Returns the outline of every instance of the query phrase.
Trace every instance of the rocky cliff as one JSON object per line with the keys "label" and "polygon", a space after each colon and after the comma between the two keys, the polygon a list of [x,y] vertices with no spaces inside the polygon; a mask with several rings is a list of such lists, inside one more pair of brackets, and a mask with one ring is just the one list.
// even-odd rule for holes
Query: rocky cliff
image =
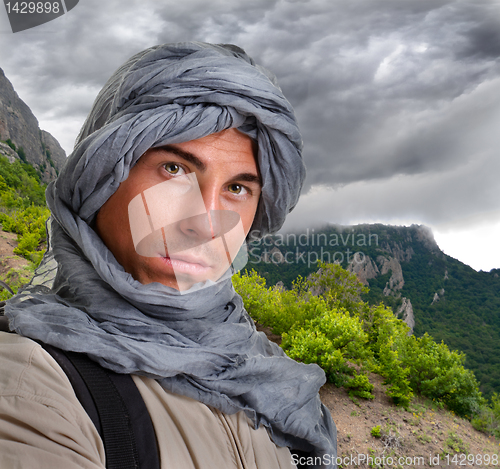
{"label": "rocky cliff", "polygon": [[405,284],[402,267],[400,261],[410,261],[412,252],[411,247],[403,251],[399,245],[394,246],[386,245],[385,251],[394,255],[395,257],[386,254],[377,256],[376,261],[374,261],[368,256],[364,256],[362,262],[357,262],[354,258],[347,266],[347,270],[356,274],[359,281],[369,287],[369,280],[373,279],[386,274],[390,274],[390,278],[386,283],[382,293],[386,296],[392,296],[401,300],[401,304],[397,308],[395,312],[396,316],[404,321],[409,327],[412,333],[415,326],[415,322],[413,308],[410,299],[401,296],[401,290]]}
{"label": "rocky cliff", "polygon": [[40,172],[45,183],[55,178],[59,170],[63,165],[66,159],[66,154],[57,141],[51,134],[40,129],[37,120],[27,105],[22,101],[5,75],[2,69],[0,69],[0,139],[4,142],[8,141],[12,150],[10,153],[4,145],[0,148],[0,152],[10,158],[17,158],[29,163]]}

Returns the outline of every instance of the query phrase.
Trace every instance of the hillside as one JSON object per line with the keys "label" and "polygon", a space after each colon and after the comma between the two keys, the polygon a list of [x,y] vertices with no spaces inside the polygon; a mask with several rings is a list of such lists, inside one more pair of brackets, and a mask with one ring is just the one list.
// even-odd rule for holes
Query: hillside
{"label": "hillside", "polygon": [[478,468],[494,467],[500,452],[499,440],[485,435],[472,427],[469,421],[460,418],[451,412],[440,408],[431,401],[421,398],[415,398],[408,410],[392,405],[386,395],[382,378],[372,374],[369,380],[375,384],[374,392],[375,398],[370,401],[360,400],[355,403],[348,396],[346,391],[331,384],[324,385],[320,393],[322,401],[329,409],[336,424],[338,433],[338,454],[346,463],[342,467],[376,468],[383,467],[393,467],[418,469],[432,467],[457,467],[462,466]]}
{"label": "hillside", "polygon": [[[393,405],[387,395],[381,376],[370,374],[370,380],[374,386],[374,400],[350,399],[345,388],[338,388],[330,383],[325,384],[320,391],[321,399],[330,411],[337,427],[338,435],[338,457],[347,458],[342,468],[357,467],[361,469],[381,467],[377,458],[386,464],[382,467],[425,468],[431,467],[429,457],[433,463],[440,462],[433,467],[457,467],[459,462],[469,456],[475,458],[473,464],[467,463],[467,467],[480,468],[495,467],[492,463],[499,457],[500,443],[496,438],[489,437],[473,428],[469,421],[459,418],[453,413],[438,407],[432,401],[418,397],[414,399],[408,410]],[[14,234],[0,231],[0,274],[4,279],[7,271],[23,272],[27,264],[26,260],[14,254],[13,250],[17,243]],[[373,436],[371,432],[380,425],[380,437]],[[280,341],[266,328],[261,328],[273,339]],[[488,456],[491,464],[483,463]],[[480,454],[482,458],[483,464],[478,464]],[[424,465],[420,464],[424,457]],[[394,463],[390,465],[391,457]]]}
{"label": "hillside", "polygon": [[28,106],[22,101],[5,75],[2,69],[0,69],[0,152],[11,160],[18,159],[33,166],[40,174],[42,181],[48,182],[56,177],[66,159],[66,154],[57,141],[50,133],[40,129],[36,118]]}
{"label": "hillside", "polygon": [[[350,398],[346,389],[327,382],[320,390],[321,400],[330,411],[337,428],[338,455],[345,463],[338,468],[356,467],[361,468],[409,468],[416,469],[432,467],[454,467],[463,466],[477,468],[497,467],[500,453],[500,440],[475,430],[470,422],[445,409],[434,401],[419,396],[415,397],[407,409],[395,406],[387,395],[387,388],[382,377],[370,372],[369,380],[374,386],[374,399],[370,400]],[[281,337],[272,333],[270,328],[257,324],[258,329],[266,333],[269,339],[281,344]]]}
{"label": "hillside", "polygon": [[500,287],[499,268],[488,272],[477,272],[463,263],[444,254],[436,244],[430,231],[423,226],[399,227],[376,224],[346,227],[330,226],[305,232],[271,236],[250,247],[247,269],[254,269],[267,280],[268,286],[280,282],[289,289],[294,279],[299,275],[306,277],[317,270],[316,260],[339,262],[342,266],[355,273],[360,281],[369,287],[370,291],[365,298],[371,304],[383,302],[392,308],[397,316],[405,321],[420,338],[426,331],[438,342],[442,340],[453,349],[467,353],[466,366],[474,371],[481,384],[481,389],[487,396],[500,391]]}

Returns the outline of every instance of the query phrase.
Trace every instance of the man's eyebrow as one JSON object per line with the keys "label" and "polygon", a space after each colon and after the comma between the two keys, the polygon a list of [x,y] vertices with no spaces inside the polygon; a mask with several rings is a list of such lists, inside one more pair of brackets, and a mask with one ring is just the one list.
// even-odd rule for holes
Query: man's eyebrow
{"label": "man's eyebrow", "polygon": [[235,181],[241,181],[246,182],[255,183],[262,187],[262,182],[261,178],[257,175],[250,173],[241,173],[232,178]]}
{"label": "man's eyebrow", "polygon": [[167,152],[172,153],[193,164],[196,168],[202,172],[206,171],[206,166],[204,162],[201,161],[198,157],[191,153],[180,149],[172,145],[165,145],[158,148]]}

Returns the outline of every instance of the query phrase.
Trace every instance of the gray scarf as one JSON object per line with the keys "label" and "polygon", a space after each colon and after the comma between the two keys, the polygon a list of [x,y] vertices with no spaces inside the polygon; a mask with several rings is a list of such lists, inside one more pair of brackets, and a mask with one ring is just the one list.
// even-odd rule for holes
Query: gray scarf
{"label": "gray scarf", "polygon": [[97,98],[75,147],[59,177],[47,190],[47,202],[51,211],[50,246],[32,282],[5,306],[11,329],[21,334],[66,350],[85,353],[103,366],[119,373],[144,375],[156,379],[166,390],[193,398],[229,414],[244,410],[256,426],[264,424],[276,444],[310,452],[315,456],[329,455],[319,467],[334,467],[329,461],[336,456],[336,430],[329,413],[320,402],[317,392],[326,379],[319,366],[301,364],[289,359],[280,348],[256,330],[231,282],[230,272],[221,280],[202,289],[182,293],[158,283],[143,285],[132,278],[115,259],[92,228],[98,210],[127,177],[130,169],[148,148],[197,139],[230,128],[237,128],[258,142],[258,162],[263,182],[262,193],[252,231],[254,238],[277,231],[297,201],[305,172],[301,157],[301,138],[293,111],[270,73],[257,65],[239,47],[198,43],[183,43],[157,46],[134,56],[112,76]]}

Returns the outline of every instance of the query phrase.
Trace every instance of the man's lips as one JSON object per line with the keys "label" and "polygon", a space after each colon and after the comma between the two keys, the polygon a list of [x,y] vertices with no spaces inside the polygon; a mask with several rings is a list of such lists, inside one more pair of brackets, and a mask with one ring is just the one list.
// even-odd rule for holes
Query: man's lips
{"label": "man's lips", "polygon": [[180,273],[202,274],[208,271],[211,267],[206,261],[201,258],[185,255],[180,256],[176,255],[168,256],[161,256],[165,263],[173,268],[174,272],[176,271]]}
{"label": "man's lips", "polygon": [[173,261],[178,261],[190,264],[197,264],[201,266],[208,269],[209,265],[206,261],[201,258],[193,256],[187,255],[173,255],[171,256],[167,256],[167,258],[169,258]]}

